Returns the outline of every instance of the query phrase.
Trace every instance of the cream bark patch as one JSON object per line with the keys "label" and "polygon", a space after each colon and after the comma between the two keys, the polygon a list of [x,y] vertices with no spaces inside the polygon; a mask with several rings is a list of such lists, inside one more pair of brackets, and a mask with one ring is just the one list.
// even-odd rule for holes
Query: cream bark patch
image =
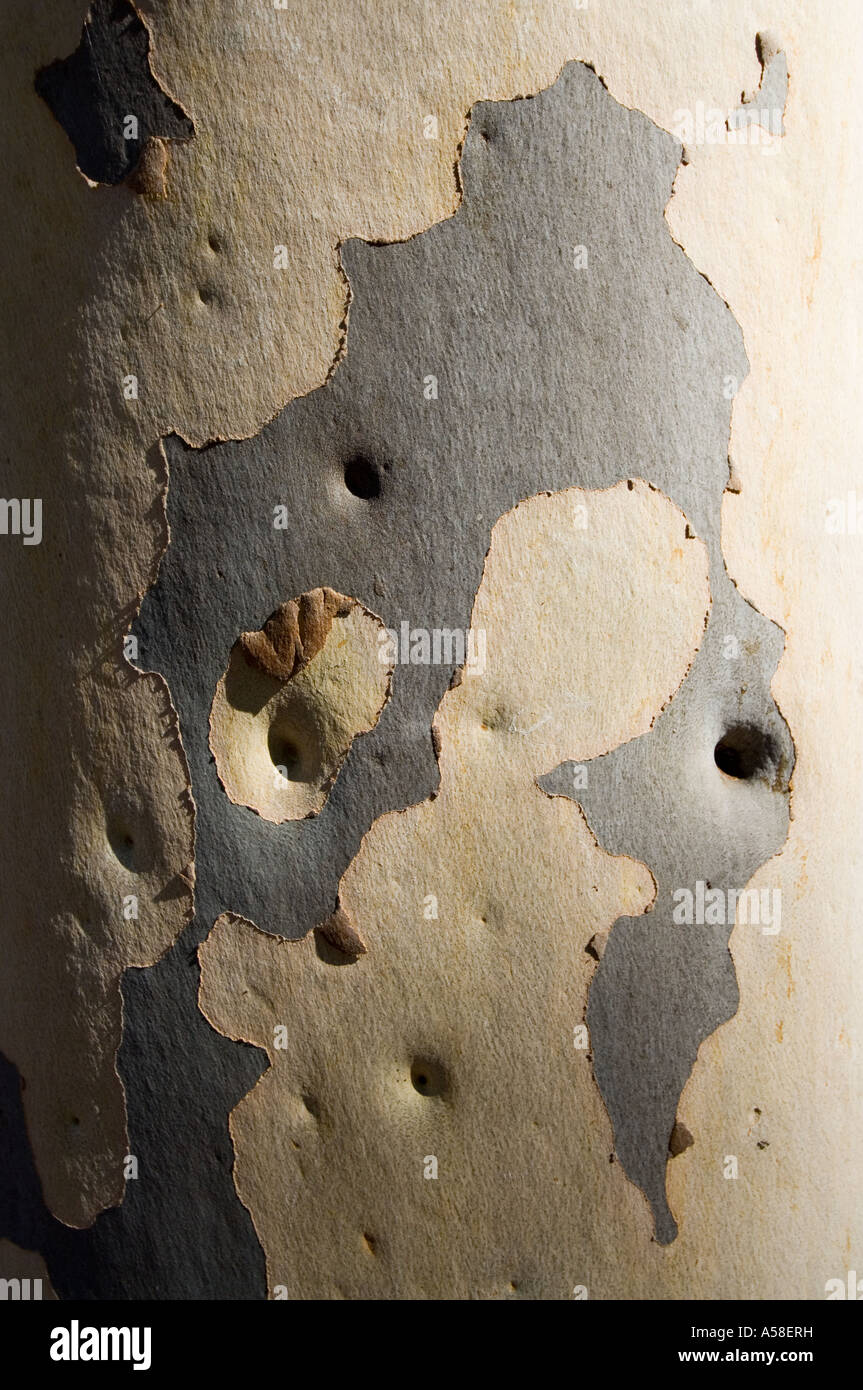
{"label": "cream bark patch", "polygon": [[320,589],[283,604],[261,632],[245,633],[232,650],[228,667],[217,688],[210,716],[210,744],[221,780],[230,799],[253,810],[274,824],[315,815],[321,810],[355,736],[372,730],[388,697],[393,665],[381,659],[386,632],[380,620],[351,598]]}
{"label": "cream bark patch", "polygon": [[[63,806],[47,805],[42,831],[69,876],[64,910],[53,909],[44,840],[18,845],[20,876],[5,888],[6,909],[17,929],[6,942],[0,986],[0,1046],[28,1080],[23,1094],[30,1140],[40,1171],[45,1198],[53,1211],[70,1226],[86,1226],[104,1203],[122,1201],[127,1144],[123,1087],[115,1066],[122,1029],[120,978],[127,967],[151,965],[168,949],[191,917],[194,876],[190,808],[183,754],[178,752],[173,710],[158,675],[112,681],[104,672],[82,684],[78,726],[98,739],[99,757],[62,771],[72,793],[71,814]],[[57,750],[34,733],[46,777]],[[102,717],[108,699],[114,712],[109,720]]]}
{"label": "cream bark patch", "polygon": [[[650,1222],[644,1201],[612,1161],[613,1137],[592,1074],[585,1011],[594,962],[587,945],[617,917],[648,911],[655,888],[647,867],[599,849],[577,805],[541,791],[534,778],[565,756],[590,759],[610,744],[645,732],[683,678],[703,636],[709,600],[706,550],[668,500],[640,481],[603,492],[572,491],[525,501],[496,524],[470,626],[487,634],[488,667],[463,677],[444,697],[435,725],[442,781],[434,799],[376,821],[339,886],[341,910],[362,932],[365,954],[345,955],[315,932],[300,943],[284,943],[233,917],[222,917],[202,948],[201,1006],[216,1028],[267,1049],[271,1068],[232,1116],[237,1186],[264,1245],[271,1296],[300,1297],[565,1297],[597,1269],[599,1253],[619,1234],[649,1242]],[[630,1270],[605,1266],[590,1295],[609,1298],[632,1288]],[[625,679],[634,652],[643,680]]]}
{"label": "cream bark patch", "polygon": [[[742,491],[724,498],[723,537],[730,570],[756,604],[788,629],[787,649],[774,680],[774,692],[794,732],[793,817],[784,851],[761,868],[750,886],[782,895],[782,930],[771,937],[738,919],[730,944],[740,985],[740,1010],[703,1044],[681,1100],[680,1114],[697,1139],[695,1147],[670,1165],[669,1198],[682,1223],[666,1288],[684,1289],[697,1260],[703,1297],[825,1299],[830,1282],[863,1270],[863,1197],[856,1155],[861,1144],[863,938],[858,927],[863,844],[860,833],[863,778],[863,723],[860,718],[859,592],[863,586],[863,545],[847,510],[840,529],[827,526],[830,504],[858,495],[863,426],[857,402],[859,368],[853,348],[863,307],[858,267],[863,171],[855,156],[863,131],[858,95],[863,15],[856,4],[840,4],[818,13],[805,6],[776,7],[769,21],[788,60],[789,84],[784,136],[768,156],[755,147],[709,150],[680,175],[669,213],[672,230],[734,309],[743,330],[753,370],[734,405],[731,449]],[[727,1158],[735,1158],[737,1178],[727,1178]]]}

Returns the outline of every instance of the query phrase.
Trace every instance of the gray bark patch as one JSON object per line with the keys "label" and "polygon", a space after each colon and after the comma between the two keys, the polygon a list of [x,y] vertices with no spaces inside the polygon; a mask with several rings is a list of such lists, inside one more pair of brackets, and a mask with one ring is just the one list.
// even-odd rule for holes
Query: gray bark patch
{"label": "gray bark patch", "polygon": [[134,172],[149,138],[187,140],[194,136],[194,124],[178,104],[163,92],[151,70],[149,58],[149,33],[129,0],[95,0],[84,23],[79,47],[67,58],[57,60],[36,73],[35,87],[75,146],[77,166],[94,183],[119,184]]}

